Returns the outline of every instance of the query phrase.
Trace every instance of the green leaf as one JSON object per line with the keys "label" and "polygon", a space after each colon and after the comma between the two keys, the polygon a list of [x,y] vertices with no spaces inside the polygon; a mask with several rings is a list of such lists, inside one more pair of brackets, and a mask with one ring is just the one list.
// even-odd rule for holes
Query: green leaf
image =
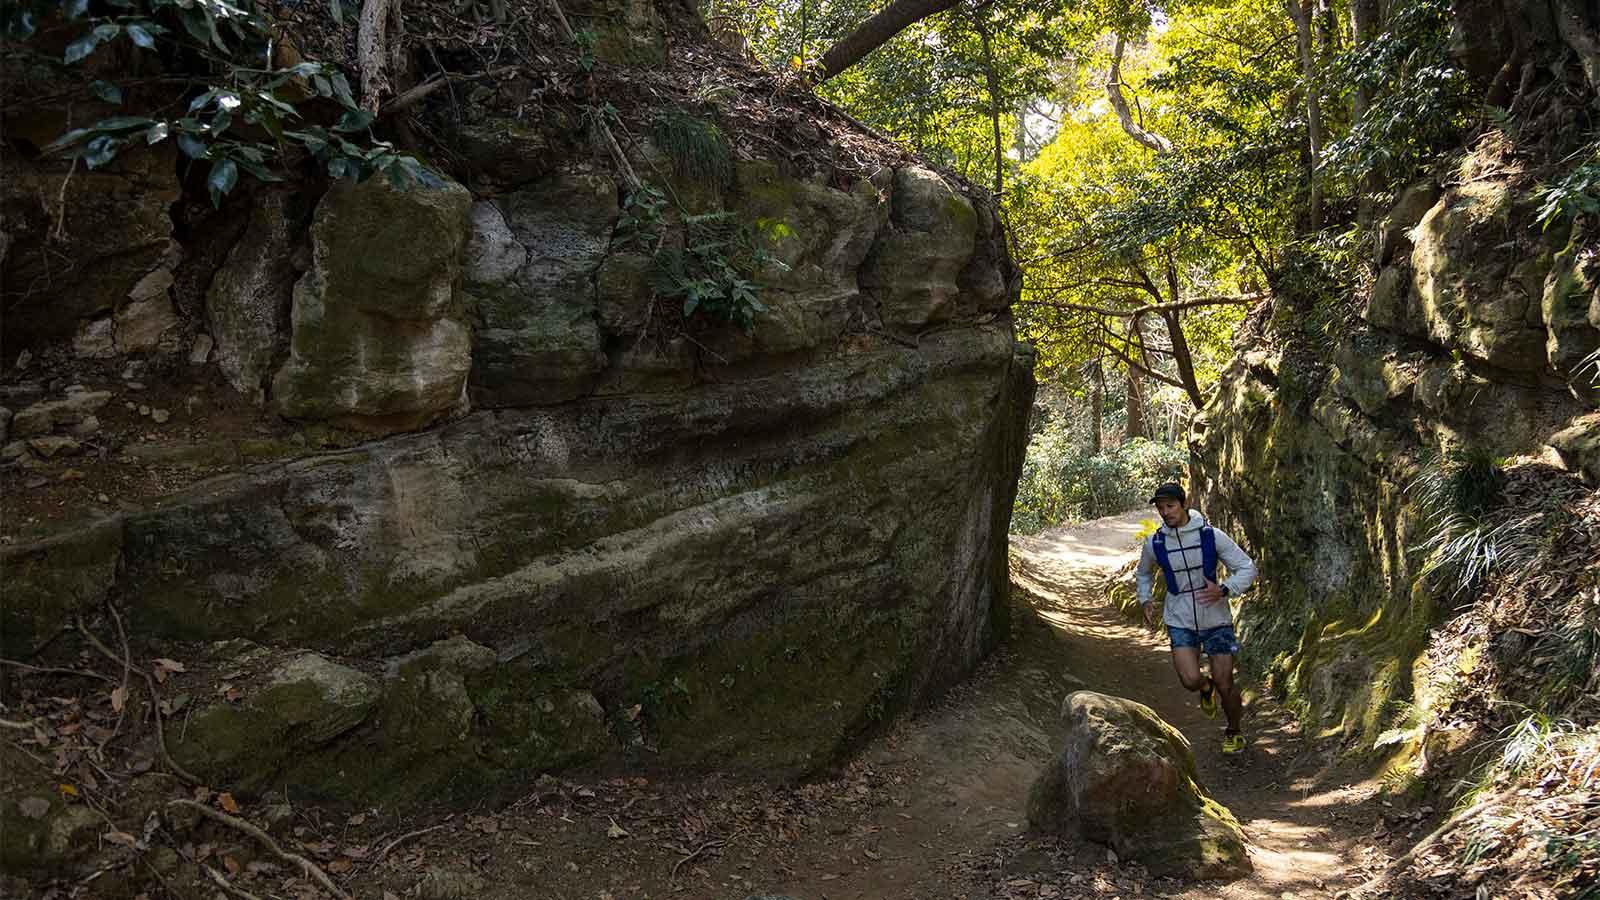
{"label": "green leaf", "polygon": [[121,26],[111,23],[104,23],[94,28],[93,33],[97,40],[101,42],[107,41],[115,38],[121,31]]}
{"label": "green leaf", "polygon": [[147,145],[152,145],[160,142],[168,137],[170,132],[169,125],[163,121],[150,127],[146,133],[146,137]]}
{"label": "green leaf", "polygon": [[119,105],[123,102],[124,96],[123,90],[118,86],[102,80],[96,80],[90,84],[89,89],[91,94],[104,102]]}
{"label": "green leaf", "polygon": [[335,22],[342,25],[344,20],[344,12],[341,0],[330,0],[330,11]]}
{"label": "green leaf", "polygon": [[700,299],[696,294],[692,293],[685,298],[682,315],[685,319],[691,316],[699,305]]}
{"label": "green leaf", "polygon": [[89,6],[89,0],[66,0],[61,7],[67,18],[73,20],[79,19],[87,14]]}
{"label": "green leaf", "polygon": [[75,144],[94,133],[93,129],[87,128],[78,128],[65,133],[44,147],[42,153],[51,154],[59,152]]}
{"label": "green leaf", "polygon": [[262,182],[282,182],[283,178],[271,172],[259,163],[240,159],[236,161],[238,166],[253,177]]}
{"label": "green leaf", "polygon": [[156,120],[147,117],[129,116],[119,116],[100,120],[90,125],[91,129],[99,132],[128,130],[138,128],[145,128],[156,123]]}
{"label": "green leaf", "polygon": [[348,177],[355,179],[359,179],[359,167],[351,160],[345,157],[334,157],[328,161],[327,170],[330,177],[337,179]]}
{"label": "green leaf", "polygon": [[331,80],[334,91],[334,95],[339,102],[349,110],[357,107],[348,81],[342,72],[335,71],[331,76]]}
{"label": "green leaf", "polygon": [[374,119],[373,114],[365,110],[356,109],[345,112],[333,130],[337,132],[350,132],[363,130],[370,126]]}
{"label": "green leaf", "polygon": [[151,50],[157,49],[153,34],[141,24],[127,24],[126,29],[129,37],[136,46]]}
{"label": "green leaf", "polygon": [[179,148],[185,155],[192,159],[197,159],[205,157],[207,150],[206,144],[188,132],[180,132],[176,137],[176,141]]}
{"label": "green leaf", "polygon": [[108,135],[100,135],[89,141],[83,150],[82,157],[90,169],[97,168],[113,160],[116,156],[121,144],[119,140]]}
{"label": "green leaf", "polygon": [[232,159],[225,158],[214,163],[207,182],[214,208],[220,207],[221,199],[236,186],[238,178],[238,167]]}
{"label": "green leaf", "polygon": [[63,59],[65,64],[71,65],[80,61],[91,55],[100,41],[92,32],[69,44],[65,49]]}
{"label": "green leaf", "polygon": [[328,97],[333,96],[333,93],[330,81],[325,75],[318,74],[313,76],[311,80],[313,88],[319,96]]}

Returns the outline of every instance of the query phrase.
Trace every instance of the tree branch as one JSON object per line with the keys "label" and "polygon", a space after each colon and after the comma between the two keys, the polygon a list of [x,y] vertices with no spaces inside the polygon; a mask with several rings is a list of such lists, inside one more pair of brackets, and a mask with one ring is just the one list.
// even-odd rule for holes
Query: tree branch
{"label": "tree branch", "polygon": [[386,70],[387,49],[386,38],[389,11],[393,0],[364,0],[359,19],[358,42],[358,61],[361,72],[362,108],[374,115],[379,111],[382,95],[391,89]]}
{"label": "tree branch", "polygon": [[1124,38],[1118,33],[1116,40],[1111,66],[1106,84],[1107,96],[1114,109],[1123,130],[1139,143],[1156,152],[1163,154],[1172,152],[1174,146],[1167,138],[1143,128],[1139,123],[1135,122],[1123,93],[1120,68],[1124,51]]}
{"label": "tree branch", "polygon": [[955,6],[959,0],[894,0],[885,7],[831,47],[820,60],[817,84],[841,73],[915,22]]}

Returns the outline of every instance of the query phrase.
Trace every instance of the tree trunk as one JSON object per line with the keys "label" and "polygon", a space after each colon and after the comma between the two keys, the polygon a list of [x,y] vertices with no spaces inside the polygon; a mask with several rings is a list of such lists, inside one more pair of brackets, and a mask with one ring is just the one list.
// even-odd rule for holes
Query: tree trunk
{"label": "tree trunk", "polygon": [[1320,156],[1324,143],[1318,79],[1317,52],[1312,33],[1313,15],[1312,0],[1285,0],[1286,9],[1295,26],[1297,50],[1302,66],[1307,117],[1309,154],[1308,169],[1310,227],[1312,231],[1320,230],[1322,218],[1322,201],[1319,174]]}
{"label": "tree trunk", "polygon": [[[1146,424],[1145,395],[1141,372],[1135,366],[1128,366],[1126,370],[1127,388],[1127,437],[1131,439],[1149,436]],[[1136,345],[1133,352],[1140,355],[1145,342],[1143,333],[1142,318],[1135,316],[1130,322],[1130,334]],[[1148,360],[1141,360],[1148,364]]]}
{"label": "tree trunk", "polygon": [[959,0],[894,0],[891,3],[831,47],[822,57],[817,79],[819,83],[837,75],[856,63],[910,25],[916,22],[955,6]]}
{"label": "tree trunk", "polygon": [[[1191,354],[1181,323],[1181,310],[1170,309],[1163,312],[1163,318],[1167,324],[1175,362],[1181,382],[1193,406],[1198,410],[1205,406],[1205,398],[1198,385]],[[1166,277],[1173,304],[1177,303],[1180,297],[1178,276],[1174,262],[1169,255],[1166,265]]]}
{"label": "tree trunk", "polygon": [[1000,123],[1001,101],[999,81],[993,56],[990,34],[986,25],[980,25],[978,29],[981,40],[990,106],[993,144],[994,180],[994,195],[997,200],[1002,196],[1004,185],[1004,147]]}
{"label": "tree trunk", "polygon": [[1103,422],[1104,406],[1105,380],[1102,362],[1098,357],[1091,365],[1091,455],[1097,455],[1102,452],[1104,444]]}
{"label": "tree trunk", "polygon": [[[1379,0],[1350,0],[1352,46],[1359,49],[1365,47],[1379,34]],[[1375,218],[1373,194],[1376,190],[1377,182],[1373,173],[1368,173],[1358,180],[1358,223],[1364,226],[1370,224]],[[1370,89],[1358,85],[1352,94],[1351,113],[1351,127],[1355,127],[1362,121],[1371,105],[1372,98]]]}

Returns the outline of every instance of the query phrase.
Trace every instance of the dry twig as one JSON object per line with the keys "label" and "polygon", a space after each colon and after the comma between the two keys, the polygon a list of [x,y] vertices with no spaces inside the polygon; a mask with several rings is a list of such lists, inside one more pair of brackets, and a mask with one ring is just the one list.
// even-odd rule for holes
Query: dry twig
{"label": "dry twig", "polygon": [[[190,785],[200,785],[202,781],[177,763],[169,752],[166,744],[164,724],[160,708],[160,696],[153,677],[141,668],[134,668],[146,683],[151,701],[158,746],[163,761],[171,772]],[[75,619],[76,628],[94,648],[113,663],[121,663],[113,652],[88,630],[81,616]]]}
{"label": "dry twig", "polygon": [[747,829],[743,829],[724,839],[718,839],[705,842],[689,854],[678,861],[674,866],[671,873],[671,879],[675,880],[681,867],[698,857],[707,850],[723,847],[739,838]]}
{"label": "dry twig", "polygon": [[269,835],[256,826],[242,819],[223,813],[203,804],[187,799],[170,800],[168,806],[175,806],[193,810],[205,817],[239,831],[253,838],[276,857],[285,862],[300,868],[306,876],[312,879],[330,893],[342,900],[350,900],[349,895],[339,888],[322,869],[305,857],[286,851]]}

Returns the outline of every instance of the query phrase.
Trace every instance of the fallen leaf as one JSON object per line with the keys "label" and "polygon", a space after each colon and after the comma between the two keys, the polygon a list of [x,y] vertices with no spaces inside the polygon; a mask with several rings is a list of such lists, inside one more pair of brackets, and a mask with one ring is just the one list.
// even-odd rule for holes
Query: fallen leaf
{"label": "fallen leaf", "polygon": [[356,814],[348,818],[347,824],[351,826],[361,826],[366,820],[365,814]]}
{"label": "fallen leaf", "polygon": [[49,812],[50,802],[46,799],[34,796],[24,798],[18,804],[23,817],[30,819],[41,819]]}
{"label": "fallen leaf", "polygon": [[608,838],[615,840],[629,837],[630,833],[619,825],[613,819],[607,833]]}
{"label": "fallen leaf", "polygon": [[241,810],[231,793],[225,792],[218,795],[217,800],[218,804],[228,813],[236,814]]}
{"label": "fallen leaf", "polygon": [[224,866],[230,875],[235,876],[239,875],[242,870],[242,866],[235,858],[230,855],[225,855],[222,860]]}
{"label": "fallen leaf", "polygon": [[119,686],[111,692],[111,703],[113,710],[120,713],[124,710],[127,697],[127,690],[125,686]]}
{"label": "fallen leaf", "polygon": [[350,870],[353,866],[353,862],[346,858],[338,858],[327,864],[326,868],[329,872],[340,874]]}
{"label": "fallen leaf", "polygon": [[105,839],[111,842],[132,848],[137,846],[137,840],[134,835],[118,830],[112,830],[103,835]]}
{"label": "fallen leaf", "polygon": [[80,795],[77,788],[70,784],[62,783],[57,786],[62,795],[68,797],[76,797]]}

